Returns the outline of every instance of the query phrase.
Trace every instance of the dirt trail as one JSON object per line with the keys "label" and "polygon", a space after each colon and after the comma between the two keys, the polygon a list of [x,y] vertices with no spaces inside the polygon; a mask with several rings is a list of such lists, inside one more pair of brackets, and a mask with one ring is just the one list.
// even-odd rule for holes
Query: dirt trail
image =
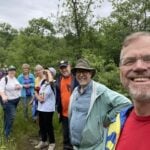
{"label": "dirt trail", "polygon": [[[23,140],[22,145],[17,146],[17,150],[37,150],[33,147],[38,144],[39,140],[40,139],[36,136],[31,136],[33,137],[28,137]],[[62,148],[60,146],[60,142],[59,144],[57,143],[56,142],[56,146],[55,150],[62,150]],[[45,148],[41,149],[43,150],[47,150],[49,148],[47,147]]]}

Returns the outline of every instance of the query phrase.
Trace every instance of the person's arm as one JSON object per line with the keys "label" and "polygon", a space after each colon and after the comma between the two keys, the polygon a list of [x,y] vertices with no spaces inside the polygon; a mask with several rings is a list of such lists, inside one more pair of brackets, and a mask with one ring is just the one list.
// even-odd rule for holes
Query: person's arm
{"label": "person's arm", "polygon": [[109,89],[108,89],[105,96],[106,96],[106,98],[108,101],[109,108],[108,112],[104,121],[104,126],[106,127],[110,124],[112,119],[115,118],[115,117],[122,109],[131,105],[132,105],[131,101],[127,98],[121,94],[118,93]]}
{"label": "person's arm", "polygon": [[32,80],[31,84],[30,82],[30,87],[34,87],[35,85],[35,79],[34,75],[30,75]]}
{"label": "person's arm", "polygon": [[15,90],[21,90],[21,89],[23,86],[18,80],[16,77],[15,86]]}
{"label": "person's arm", "polygon": [[5,102],[9,101],[8,100],[8,98],[6,94],[5,93],[6,84],[5,77],[3,77],[0,81],[0,96],[2,97],[2,101]]}
{"label": "person's arm", "polygon": [[55,84],[56,90],[56,110],[58,114],[59,123],[60,122],[62,121],[62,108],[61,101],[60,88],[60,80],[61,80],[59,76],[56,80]]}
{"label": "person's arm", "polygon": [[23,80],[22,75],[19,75],[17,79],[17,80],[20,84],[22,87],[20,88],[25,88],[27,87],[23,84]]}
{"label": "person's arm", "polygon": [[48,78],[48,82],[51,83],[55,82],[54,81],[53,75],[51,73],[48,69],[45,69],[44,72]]}
{"label": "person's arm", "polygon": [[42,88],[46,86],[44,82],[39,88],[41,89],[37,90],[39,91],[35,90],[35,96],[38,101],[42,103],[45,101],[45,92],[42,90],[46,88]]}
{"label": "person's arm", "polygon": [[19,75],[17,79],[20,84],[22,84],[21,80],[21,76]]}
{"label": "person's arm", "polygon": [[7,95],[3,92],[0,91],[0,95],[2,98],[2,100],[4,103],[8,101],[8,99]]}

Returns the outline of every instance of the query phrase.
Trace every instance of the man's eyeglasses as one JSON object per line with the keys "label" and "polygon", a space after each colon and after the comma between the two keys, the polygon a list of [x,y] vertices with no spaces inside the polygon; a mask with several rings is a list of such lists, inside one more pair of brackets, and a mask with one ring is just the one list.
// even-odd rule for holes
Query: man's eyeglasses
{"label": "man's eyeglasses", "polygon": [[76,74],[80,75],[78,74],[86,74],[90,72],[91,71],[82,69],[80,70],[81,69],[78,70],[77,68],[76,73]]}

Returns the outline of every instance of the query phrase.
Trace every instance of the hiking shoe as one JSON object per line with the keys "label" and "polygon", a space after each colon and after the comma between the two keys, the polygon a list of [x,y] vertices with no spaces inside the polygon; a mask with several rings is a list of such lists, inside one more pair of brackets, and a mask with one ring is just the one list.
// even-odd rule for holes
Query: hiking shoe
{"label": "hiking shoe", "polygon": [[44,148],[48,146],[48,144],[49,143],[40,141],[38,145],[35,146],[35,149],[40,149]]}
{"label": "hiking shoe", "polygon": [[54,150],[55,148],[55,143],[51,143],[50,145],[49,143],[49,147],[48,150]]}

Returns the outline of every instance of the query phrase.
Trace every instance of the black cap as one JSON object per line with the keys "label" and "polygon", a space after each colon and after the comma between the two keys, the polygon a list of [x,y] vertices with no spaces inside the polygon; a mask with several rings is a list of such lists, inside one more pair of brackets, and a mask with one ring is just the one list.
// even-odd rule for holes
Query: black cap
{"label": "black cap", "polygon": [[67,60],[61,60],[59,63],[59,67],[67,67],[69,63],[68,62]]}

